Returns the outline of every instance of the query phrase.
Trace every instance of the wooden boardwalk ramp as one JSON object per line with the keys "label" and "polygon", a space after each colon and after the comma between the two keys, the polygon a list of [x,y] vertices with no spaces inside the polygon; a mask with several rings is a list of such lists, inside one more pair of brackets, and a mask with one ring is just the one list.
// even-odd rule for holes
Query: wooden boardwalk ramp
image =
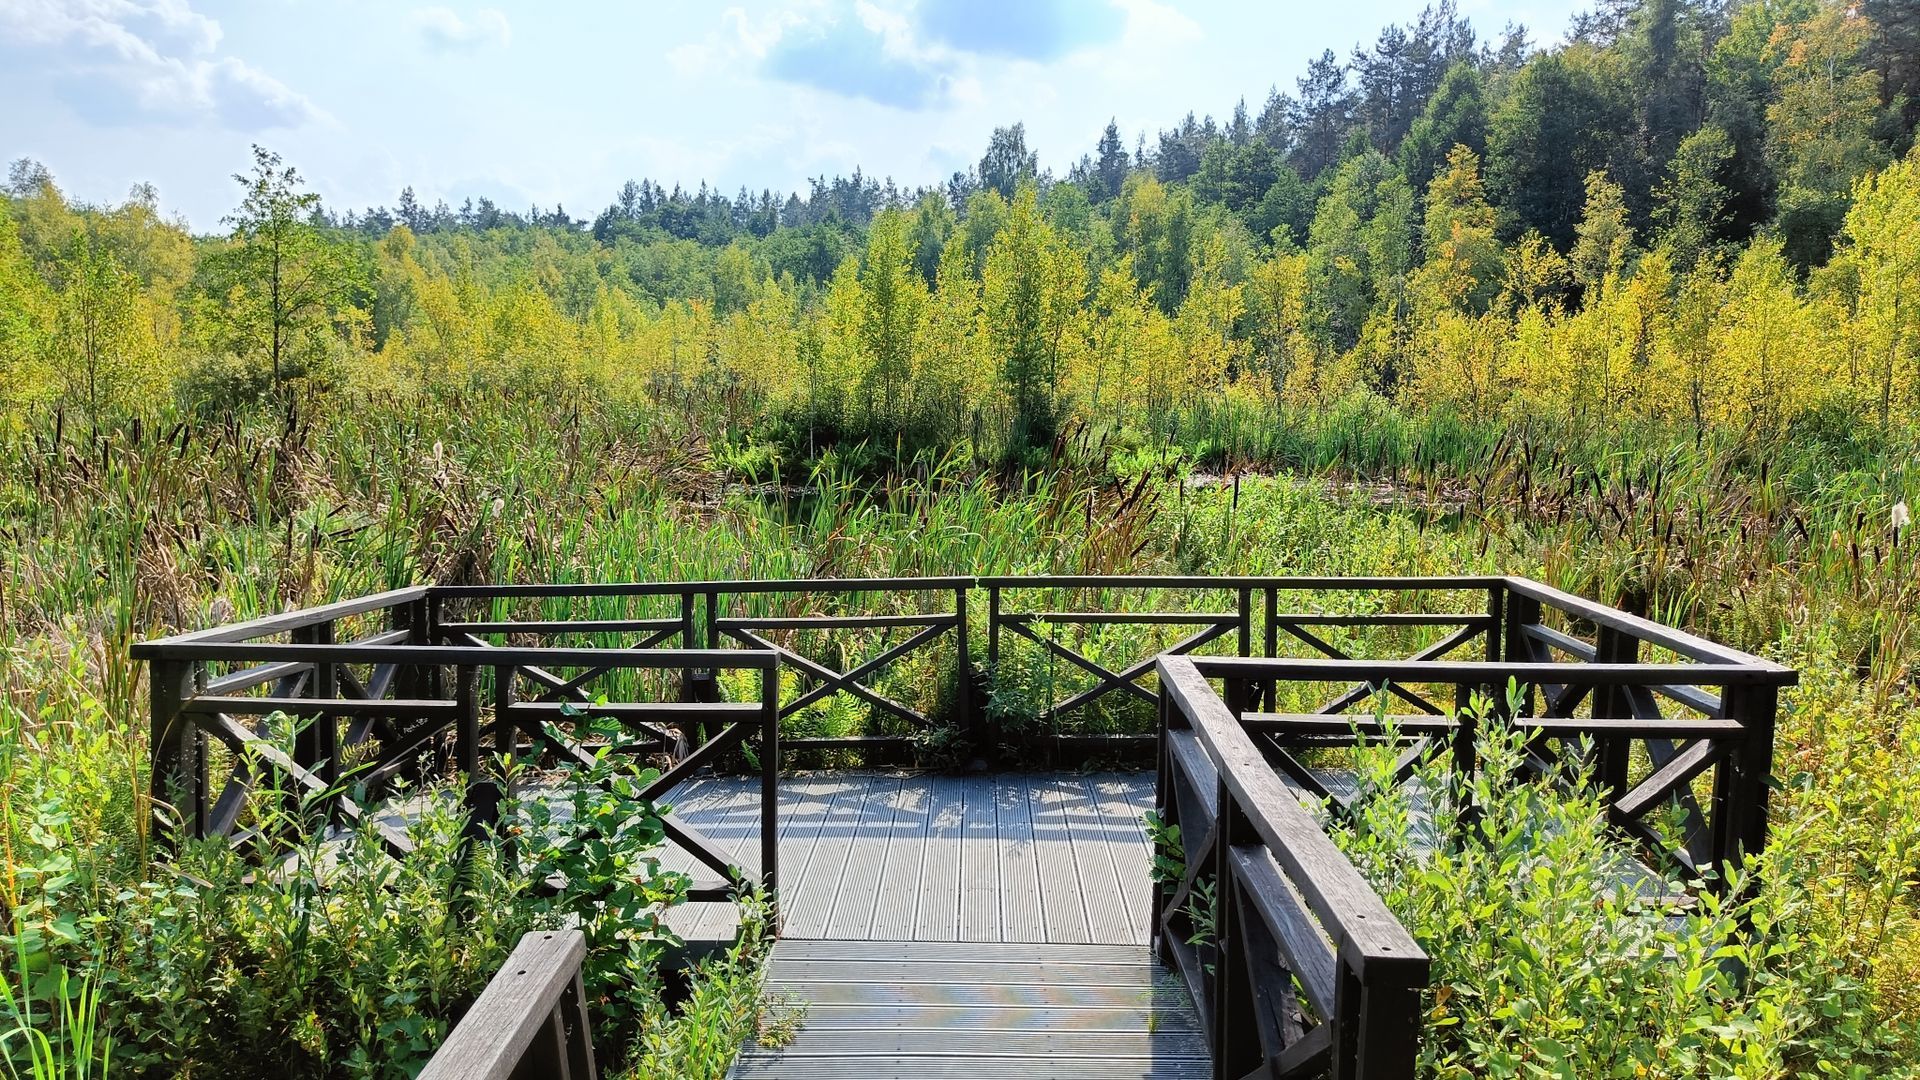
{"label": "wooden boardwalk ramp", "polygon": [[[869,771],[800,774],[782,780],[780,816],[785,929],[769,960],[765,1038],[745,1047],[731,1075],[746,1080],[866,1080],[885,1077],[1180,1078],[1210,1076],[1206,1046],[1189,992],[1147,949],[1150,849],[1141,818],[1151,805],[1151,773],[1030,773],[964,776]],[[750,868],[758,850],[758,819],[747,778],[707,778],[677,792],[679,813]],[[708,905],[676,915],[689,938],[724,936],[733,930],[728,905]]]}
{"label": "wooden boardwalk ramp", "polygon": [[[775,944],[766,982],[772,1047],[754,1041],[745,1048],[730,1075],[741,1080],[876,1080],[880,1078],[1147,1078],[1171,1080],[1210,1077],[1212,1067],[1188,991],[1140,945],[1007,944],[788,939]],[[792,1030],[780,1031],[783,1016],[792,1020]]]}

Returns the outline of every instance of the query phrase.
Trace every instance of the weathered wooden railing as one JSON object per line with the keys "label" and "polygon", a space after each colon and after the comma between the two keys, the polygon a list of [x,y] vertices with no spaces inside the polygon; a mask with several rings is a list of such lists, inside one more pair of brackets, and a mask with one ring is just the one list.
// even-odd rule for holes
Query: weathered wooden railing
{"label": "weathered wooden railing", "polygon": [[[990,682],[1000,677],[1003,652],[1009,639],[1019,639],[1093,677],[1095,684],[1044,706],[1033,720],[1043,728],[1115,694],[1150,708],[1157,706],[1160,692],[1145,682],[1155,675],[1155,660],[1162,655],[1191,655],[1213,644],[1230,646],[1238,656],[1279,655],[1282,641],[1296,642],[1335,657],[1346,656],[1308,627],[1404,629],[1431,626],[1459,626],[1460,631],[1422,649],[1420,659],[1443,656],[1481,636],[1491,618],[1484,612],[1414,612],[1294,611],[1282,607],[1301,594],[1349,593],[1372,596],[1446,596],[1454,607],[1499,588],[1504,579],[1472,576],[1366,577],[1028,575],[983,577],[978,584],[988,592],[988,651],[986,666]],[[1051,627],[1172,627],[1187,631],[1181,638],[1155,646],[1121,666],[1102,662],[1048,632]],[[1067,735],[1054,741],[1094,749],[1124,749],[1131,744],[1152,745],[1153,735],[1146,733],[1105,736]],[[1014,599],[1033,597],[1079,605],[1069,610],[1043,609],[1013,604]],[[1210,611],[1192,608],[1217,596],[1226,600]],[[1134,598],[1133,603],[1112,603],[1121,597]]]}
{"label": "weathered wooden railing", "polygon": [[1267,763],[1233,713],[1189,658],[1168,656],[1158,661],[1163,697],[1156,809],[1161,821],[1182,831],[1184,874],[1154,890],[1155,949],[1183,978],[1194,995],[1219,1077],[1267,1076],[1275,1079],[1331,1073],[1337,1079],[1389,1080],[1411,1077],[1420,1028],[1420,993],[1427,984],[1429,959]]}
{"label": "weathered wooden railing", "polygon": [[527,933],[425,1068],[417,1080],[595,1080],[598,1074],[582,975],[586,944],[579,929]]}
{"label": "weathered wooden railing", "polygon": [[[726,883],[694,889],[692,899],[725,900],[745,884],[776,885],[779,658],[768,650],[489,646],[466,627],[450,627],[434,619],[439,597],[423,586],[142,643],[132,653],[150,664],[152,791],[155,808],[190,835],[226,837],[241,848],[258,838],[246,819],[250,794],[270,778],[330,821],[366,822],[397,857],[412,851],[405,830],[368,812],[402,781],[457,770],[465,779],[466,810],[479,830],[495,823],[502,793],[488,766],[490,759],[520,755],[522,741],[568,764],[592,764],[598,746],[586,741],[596,721],[612,721],[620,733],[602,745],[614,750],[659,749],[677,741],[663,725],[683,725],[714,733],[638,793],[641,799],[659,800],[683,779],[757,733],[760,741],[763,841],[757,874],[743,875],[722,850],[670,812],[662,817],[669,838]],[[759,675],[758,701],[609,701],[587,696],[586,685],[609,674],[685,671],[745,671]],[[276,713],[298,719],[290,751],[270,738],[259,722]],[[522,682],[536,687],[533,696],[518,693]]]}
{"label": "weathered wooden railing", "polygon": [[[1093,684],[1042,705],[1041,727],[1110,696],[1159,710],[1157,736],[1053,736],[1053,753],[1079,746],[1101,754],[1135,739],[1157,748],[1160,814],[1184,831],[1186,872],[1155,893],[1155,942],[1200,998],[1220,1075],[1410,1076],[1426,959],[1303,806],[1317,798],[1339,815],[1349,799],[1334,773],[1304,751],[1393,739],[1402,778],[1434,752],[1473,772],[1475,718],[1457,707],[1475,693],[1506,709],[1505,686],[1526,688],[1511,716],[1528,734],[1528,767],[1544,775],[1590,774],[1605,793],[1610,820],[1657,862],[1716,882],[1727,865],[1764,845],[1774,714],[1792,670],[1525,579],[1502,577],[1021,577],[417,587],[138,644],[152,671],[153,797],[187,831],[248,842],[247,793],[272,772],[343,821],[365,820],[399,780],[462,772],[475,821],[490,821],[500,794],[483,762],[529,748],[562,762],[589,763],[598,747],[665,756],[667,769],[643,794],[655,798],[759,736],[761,843],[759,872],[746,875],[700,833],[669,816],[668,836],[727,881],[693,897],[720,900],[751,879],[777,885],[776,782],[783,750],[901,750],[944,726],[985,757],[1004,746],[975,682],[992,691],[1014,640],[1073,667]],[[943,713],[885,696],[874,680],[889,664],[945,646],[953,689]],[[780,724],[833,694],[863,703],[888,731],[830,738],[783,738]],[[1173,628],[1185,635],[1121,663],[1058,639],[1051,627]],[[881,650],[861,662],[832,664],[807,653],[802,639],[824,633],[881,636]],[[304,718],[288,751],[249,719],[277,713]],[[971,653],[972,589],[986,590],[984,673]],[[405,832],[375,822],[390,849],[405,854]],[[782,667],[805,684],[782,698]],[[215,756],[230,770],[223,784],[210,783]],[[1380,699],[1405,712],[1379,716]]]}
{"label": "weathered wooden railing", "polygon": [[[786,748],[796,751],[860,749],[874,751],[907,749],[939,726],[935,719],[869,685],[877,674],[912,655],[949,644],[954,682],[952,713],[961,718],[974,716],[969,664],[967,595],[973,578],[834,579],[636,583],[444,586],[433,590],[440,603],[484,604],[500,610],[484,621],[444,622],[446,630],[485,635],[529,636],[540,639],[562,636],[640,634],[633,647],[645,648],[673,641],[685,649],[741,646],[775,653],[784,667],[809,686],[779,706],[783,721],[824,698],[844,693],[904,729],[905,733],[789,738]],[[876,632],[887,635],[909,631],[906,639],[843,671],[805,653],[795,638],[808,633]],[[511,606],[531,602],[569,606],[582,602],[616,606],[616,618],[513,619]],[[903,597],[924,598],[915,612],[862,613],[838,610],[877,595],[897,605]],[[704,673],[695,667],[683,672],[688,697],[705,696]],[[638,615],[628,607],[651,600],[670,601],[671,611],[647,617]],[[552,692],[578,697],[577,688],[561,686]]]}
{"label": "weathered wooden railing", "polygon": [[[1156,890],[1156,945],[1197,994],[1220,1075],[1302,1076],[1329,1069],[1334,1077],[1410,1077],[1419,1037],[1426,960],[1302,805],[1318,799],[1338,814],[1348,805],[1330,772],[1310,768],[1297,751],[1392,740],[1401,748],[1396,775],[1403,780],[1430,755],[1446,754],[1461,777],[1475,773],[1475,711],[1459,708],[1477,695],[1526,734],[1528,769],[1570,781],[1591,776],[1615,824],[1660,864],[1655,882],[1683,874],[1720,888],[1730,867],[1765,845],[1770,760],[1778,692],[1797,677],[1781,666],[1528,581],[1507,579],[1489,594],[1489,612],[1446,639],[1457,644],[1484,635],[1489,660],[1354,659],[1329,646],[1310,658],[1162,656],[1157,662],[1162,698],[1157,810],[1166,825],[1179,828],[1183,874]],[[1281,688],[1331,687],[1339,692],[1314,712],[1273,712]],[[1681,841],[1674,846],[1644,820],[1657,807],[1669,807],[1679,817]],[[1412,715],[1373,712],[1385,700],[1414,705]],[[1710,768],[1715,778],[1704,801],[1694,783]],[[1664,716],[1654,699],[1663,697],[1688,715]],[[1579,627],[1597,636],[1588,644],[1569,631]],[[1526,688],[1517,703],[1506,700],[1508,688]],[[1297,979],[1309,1009],[1289,990]]]}

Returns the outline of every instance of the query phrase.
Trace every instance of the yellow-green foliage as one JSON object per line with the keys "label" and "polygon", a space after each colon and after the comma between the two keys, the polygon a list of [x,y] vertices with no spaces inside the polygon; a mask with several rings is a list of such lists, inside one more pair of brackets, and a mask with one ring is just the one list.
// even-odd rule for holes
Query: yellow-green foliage
{"label": "yellow-green foliage", "polygon": [[[366,272],[288,325],[289,378],[386,390],[479,388],[548,393],[578,390],[625,401],[723,401],[744,415],[791,411],[844,433],[946,444],[970,439],[988,453],[1020,423],[1047,430],[1077,422],[1147,433],[1231,399],[1320,408],[1360,390],[1472,418],[1550,421],[1601,432],[1624,420],[1767,441],[1813,411],[1869,416],[1883,430],[1920,412],[1920,157],[1865,174],[1845,197],[1832,258],[1803,282],[1785,236],[1761,235],[1733,250],[1640,246],[1615,183],[1596,171],[1569,257],[1531,234],[1502,245],[1474,152],[1458,146],[1425,192],[1414,264],[1406,186],[1375,156],[1343,166],[1315,220],[1313,247],[1255,250],[1236,222],[1205,219],[1185,190],[1136,175],[1111,207],[1111,244],[1082,217],[1055,222],[1031,185],[1007,202],[988,192],[971,203],[978,216],[929,224],[918,211],[885,210],[824,284],[774,275],[760,250],[737,242],[703,257],[677,240],[630,250],[547,229],[415,235],[401,224],[362,250]],[[71,208],[50,184],[0,209],[0,395],[9,414],[50,403],[107,415],[149,412],[175,393],[192,399],[262,373],[272,336],[249,314],[253,285],[229,272],[247,238],[202,242],[196,280],[194,244],[143,197],[113,209]]]}

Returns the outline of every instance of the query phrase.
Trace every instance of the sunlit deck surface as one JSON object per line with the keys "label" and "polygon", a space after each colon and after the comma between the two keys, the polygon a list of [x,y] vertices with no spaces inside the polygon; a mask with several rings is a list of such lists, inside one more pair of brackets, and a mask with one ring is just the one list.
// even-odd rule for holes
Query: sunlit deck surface
{"label": "sunlit deck surface", "polygon": [[[1210,1074],[1207,1052],[1189,994],[1146,948],[1150,913],[1149,848],[1142,818],[1151,805],[1154,778],[1148,773],[1010,773],[961,776],[881,771],[800,773],[780,782],[781,875],[786,927],[769,960],[766,999],[799,1018],[791,1043],[776,1047],[749,1044],[731,1074],[739,1078],[1018,1077],[1202,1077]],[[756,777],[694,779],[675,792],[675,812],[756,873],[759,827]],[[689,904],[674,912],[671,924],[692,942],[728,936],[737,917],[731,904]],[[685,858],[669,865],[694,872]]]}
{"label": "sunlit deck surface", "polygon": [[[1152,807],[1152,773],[1010,773],[962,776],[881,771],[797,773],[780,781],[780,874],[786,938],[885,941],[1146,945],[1150,913],[1149,848],[1142,816]],[[757,876],[760,822],[755,776],[691,779],[670,797],[674,811]],[[688,904],[671,913],[670,924],[690,942],[730,936],[737,913],[731,904]],[[718,881],[672,847],[665,865],[692,873],[697,883]]]}
{"label": "sunlit deck surface", "polygon": [[729,1075],[744,1080],[863,1080],[912,1077],[1139,1078],[1182,1080],[1212,1076],[1208,1051],[1191,998],[1181,981],[1157,962],[1146,946],[945,942],[855,942],[788,939],[778,942],[768,968],[767,992],[777,1011],[781,1002],[806,1002],[791,1041],[775,1048],[749,1042]]}

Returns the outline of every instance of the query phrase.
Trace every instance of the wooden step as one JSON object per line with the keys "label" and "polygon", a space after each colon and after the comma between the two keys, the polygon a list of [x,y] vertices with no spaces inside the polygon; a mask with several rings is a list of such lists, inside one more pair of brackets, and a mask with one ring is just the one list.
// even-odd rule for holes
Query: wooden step
{"label": "wooden step", "polygon": [[917,1077],[1142,1078],[1184,1080],[1212,1075],[1199,1019],[1184,987],[1141,945],[890,942],[783,939],[775,945],[769,962],[766,991],[773,1015],[796,1018],[790,1039],[775,1047],[749,1041],[728,1076],[741,1080],[829,1078],[840,1080]]}

